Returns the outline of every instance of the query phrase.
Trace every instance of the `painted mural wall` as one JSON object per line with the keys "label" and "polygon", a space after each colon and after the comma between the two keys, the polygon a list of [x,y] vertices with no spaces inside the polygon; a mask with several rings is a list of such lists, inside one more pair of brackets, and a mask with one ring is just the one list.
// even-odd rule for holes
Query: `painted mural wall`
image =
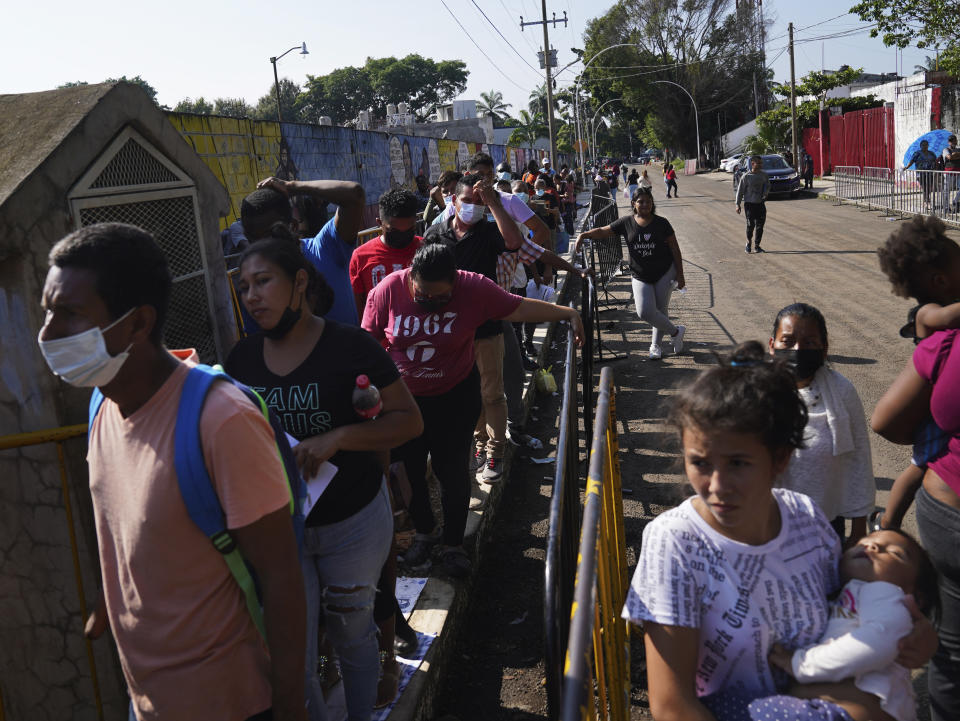
{"label": "painted mural wall", "polygon": [[230,193],[232,214],[223,219],[223,228],[239,218],[241,201],[256,187],[257,180],[272,176],[288,179],[311,180],[333,179],[356,181],[364,187],[368,202],[364,220],[367,225],[375,225],[377,198],[392,187],[401,186],[416,192],[418,175],[433,183],[445,169],[463,169],[476,152],[489,152],[496,165],[506,160],[519,173],[533,156],[530,150],[498,145],[390,134],[333,126],[325,126],[173,113],[168,113],[169,119]]}

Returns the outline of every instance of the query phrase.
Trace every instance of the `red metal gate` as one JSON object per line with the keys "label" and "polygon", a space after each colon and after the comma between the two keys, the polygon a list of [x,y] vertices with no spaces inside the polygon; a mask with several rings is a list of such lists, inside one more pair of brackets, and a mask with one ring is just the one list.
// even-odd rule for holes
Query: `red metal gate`
{"label": "red metal gate", "polygon": [[894,169],[896,164],[894,138],[894,119],[893,108],[883,107],[849,112],[841,116],[830,116],[829,121],[829,154],[831,161],[827,166],[853,166],[861,168],[869,167]]}

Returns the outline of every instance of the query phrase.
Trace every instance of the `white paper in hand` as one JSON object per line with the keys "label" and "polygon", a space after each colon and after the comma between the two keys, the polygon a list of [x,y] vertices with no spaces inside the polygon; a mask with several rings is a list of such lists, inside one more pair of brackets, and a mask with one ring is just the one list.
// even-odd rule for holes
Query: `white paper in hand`
{"label": "white paper in hand", "polygon": [[[304,479],[306,485],[307,495],[303,502],[303,511],[304,517],[307,517],[338,471],[338,467],[326,460],[320,467],[316,475],[310,478]],[[286,434],[289,443],[292,449],[300,442],[289,434]]]}
{"label": "white paper in hand", "polygon": [[530,279],[527,285],[527,297],[548,302],[553,302],[556,294],[554,288],[547,284],[542,284],[538,287],[534,279]]}

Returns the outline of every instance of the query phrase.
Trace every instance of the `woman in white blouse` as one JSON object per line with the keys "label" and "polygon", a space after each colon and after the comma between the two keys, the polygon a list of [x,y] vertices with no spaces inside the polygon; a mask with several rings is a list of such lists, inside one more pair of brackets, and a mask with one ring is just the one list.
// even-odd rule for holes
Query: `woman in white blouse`
{"label": "woman in white blouse", "polygon": [[[794,450],[788,467],[778,478],[779,486],[809,495],[821,509],[842,540],[852,543],[866,534],[866,519],[874,507],[876,489],[864,410],[856,389],[847,378],[825,365],[828,348],[828,339],[825,319],[818,309],[805,303],[796,303],[782,309],[777,315],[769,345],[770,353],[787,361],[794,370],[799,392],[807,407],[809,418],[804,437],[805,448]],[[845,519],[852,521],[851,532],[847,541],[845,529]]]}

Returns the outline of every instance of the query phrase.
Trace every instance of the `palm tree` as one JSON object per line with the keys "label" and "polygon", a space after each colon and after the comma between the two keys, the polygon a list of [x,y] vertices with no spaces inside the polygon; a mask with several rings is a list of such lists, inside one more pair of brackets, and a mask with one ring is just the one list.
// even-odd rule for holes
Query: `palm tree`
{"label": "palm tree", "polygon": [[492,90],[488,93],[480,93],[481,100],[477,103],[477,109],[483,115],[487,115],[491,116],[496,120],[501,120],[509,116],[505,109],[512,107],[511,104],[503,102],[503,93]]}
{"label": "palm tree", "polygon": [[519,111],[518,125],[514,129],[508,140],[508,144],[514,145],[521,145],[527,142],[532,150],[533,148],[533,143],[547,131],[544,125],[542,115],[538,113],[531,114],[524,110]]}
{"label": "palm tree", "polygon": [[[545,114],[547,107],[547,99],[546,86],[545,82],[530,92],[528,105],[530,113],[534,113]],[[556,102],[553,104],[556,106]]]}
{"label": "palm tree", "polygon": [[939,55],[935,56],[937,57],[925,56],[924,63],[915,65],[915,70],[917,73],[924,72],[930,72],[939,70]]}

